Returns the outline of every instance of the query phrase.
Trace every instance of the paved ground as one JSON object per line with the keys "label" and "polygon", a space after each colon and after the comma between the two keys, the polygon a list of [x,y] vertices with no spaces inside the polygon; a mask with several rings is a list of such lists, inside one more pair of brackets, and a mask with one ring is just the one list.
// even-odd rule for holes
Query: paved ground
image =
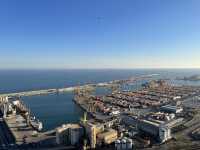
{"label": "paved ground", "polygon": [[2,117],[2,114],[0,114],[0,148],[1,150],[4,146],[5,147],[9,146],[14,145],[15,141],[14,138],[11,133]]}

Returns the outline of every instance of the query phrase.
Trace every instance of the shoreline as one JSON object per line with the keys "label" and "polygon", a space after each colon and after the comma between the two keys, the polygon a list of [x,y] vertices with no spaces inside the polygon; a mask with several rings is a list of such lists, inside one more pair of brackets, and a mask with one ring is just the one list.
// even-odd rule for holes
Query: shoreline
{"label": "shoreline", "polygon": [[7,97],[5,96],[12,97],[30,96],[41,95],[46,95],[54,93],[59,93],[72,92],[76,89],[94,88],[99,87],[108,87],[113,85],[126,83],[133,82],[140,80],[151,78],[154,76],[158,76],[160,74],[146,74],[148,75],[144,75],[137,77],[131,77],[128,79],[114,80],[106,82],[97,83],[91,84],[87,84],[80,86],[73,86],[65,88],[59,88],[45,89],[29,91],[17,92],[12,93],[8,93],[0,94],[0,97]]}

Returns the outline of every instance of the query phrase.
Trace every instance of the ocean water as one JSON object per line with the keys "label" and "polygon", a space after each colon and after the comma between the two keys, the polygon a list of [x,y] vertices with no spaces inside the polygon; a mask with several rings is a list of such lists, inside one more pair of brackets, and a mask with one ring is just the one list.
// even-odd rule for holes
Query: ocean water
{"label": "ocean water", "polygon": [[[87,70],[81,70],[75,69],[77,70],[0,70],[0,93],[4,93],[17,92],[31,90],[43,89],[52,88],[58,88],[71,86],[80,85],[87,83],[95,83],[109,81],[119,79],[125,79],[130,77],[151,74],[158,74],[160,75],[153,78],[165,78],[172,79],[174,84],[200,85],[200,81],[177,81],[175,77],[181,77],[194,75],[199,74],[200,76],[200,70],[190,69],[177,69],[179,70],[171,69],[137,69],[131,70],[125,69],[117,70],[113,69]],[[82,110],[72,101],[73,93],[58,94],[36,96],[22,97],[22,99],[26,105],[30,108],[32,113],[43,122],[44,130],[54,129],[54,128],[63,124],[64,123],[74,122],[78,122],[82,114]],[[108,91],[104,89],[98,89],[96,93],[98,96]],[[135,88],[141,84],[137,83],[137,84],[132,86]]]}

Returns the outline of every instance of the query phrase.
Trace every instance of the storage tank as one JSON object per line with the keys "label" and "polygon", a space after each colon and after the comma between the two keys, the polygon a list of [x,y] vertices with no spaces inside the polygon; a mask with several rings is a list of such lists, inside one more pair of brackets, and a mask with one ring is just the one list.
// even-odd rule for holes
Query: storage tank
{"label": "storage tank", "polygon": [[75,129],[71,128],[70,128],[69,132],[70,130],[70,135],[71,145],[75,145],[79,140],[79,129]]}
{"label": "storage tank", "polygon": [[122,147],[121,145],[122,149],[122,150],[126,150],[126,139],[122,139],[121,141],[122,145],[121,143]]}
{"label": "storage tank", "polygon": [[127,145],[126,143],[127,150],[131,150],[133,145],[132,139],[127,139]]}
{"label": "storage tank", "polygon": [[174,119],[175,118],[175,114],[173,113],[171,113],[170,115],[169,113],[170,119]]}
{"label": "storage tank", "polygon": [[170,116],[165,116],[166,121],[170,121],[171,120]]}
{"label": "storage tank", "polygon": [[74,145],[78,143],[80,139],[83,134],[83,130],[82,127],[77,124],[71,124],[71,127],[69,129],[69,133],[71,145]]}
{"label": "storage tank", "polygon": [[118,140],[116,141],[115,142],[115,149],[117,150],[121,150],[121,142],[122,141]]}

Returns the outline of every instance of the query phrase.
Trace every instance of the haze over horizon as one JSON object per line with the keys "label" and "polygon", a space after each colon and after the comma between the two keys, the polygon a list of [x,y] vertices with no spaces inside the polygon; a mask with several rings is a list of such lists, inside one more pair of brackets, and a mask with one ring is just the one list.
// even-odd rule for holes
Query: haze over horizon
{"label": "haze over horizon", "polygon": [[125,0],[108,0],[66,0],[41,0],[28,1],[24,0],[14,0],[10,1],[0,1],[0,69],[41,69],[45,68],[50,69],[79,68],[160,68],[200,68],[200,46],[199,42],[200,36],[200,1],[196,0],[169,0],[165,1],[161,0]]}

